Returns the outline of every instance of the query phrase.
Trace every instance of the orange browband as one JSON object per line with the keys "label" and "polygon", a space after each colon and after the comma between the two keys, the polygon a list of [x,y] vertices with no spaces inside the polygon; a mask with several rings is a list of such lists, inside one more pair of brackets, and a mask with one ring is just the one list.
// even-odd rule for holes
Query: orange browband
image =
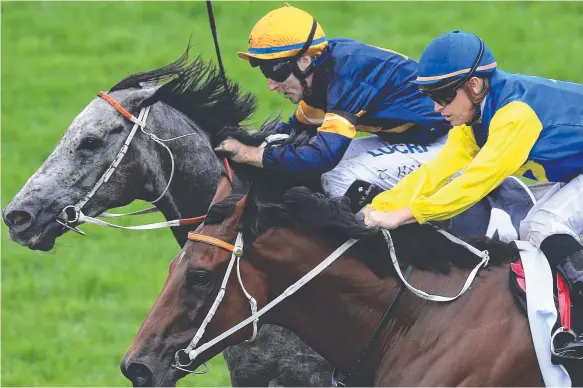
{"label": "orange browband", "polygon": [[100,91],[97,95],[106,101],[114,107],[120,114],[126,118],[131,121],[133,117],[134,116],[130,113],[124,108],[116,101],[104,91]]}
{"label": "orange browband", "polygon": [[188,239],[192,241],[197,241],[202,242],[222,248],[231,252],[235,251],[234,245],[225,242],[216,238],[208,236],[193,232],[188,232]]}

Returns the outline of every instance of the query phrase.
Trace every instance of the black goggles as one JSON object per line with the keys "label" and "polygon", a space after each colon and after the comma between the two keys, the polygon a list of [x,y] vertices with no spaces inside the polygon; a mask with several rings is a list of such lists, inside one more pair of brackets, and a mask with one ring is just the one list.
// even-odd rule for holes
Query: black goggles
{"label": "black goggles", "polygon": [[479,52],[470,70],[463,78],[450,81],[446,81],[446,83],[435,87],[426,87],[420,86],[420,91],[423,93],[428,95],[433,101],[442,106],[450,105],[455,99],[457,95],[457,90],[468,80],[473,76],[482,58],[484,50],[484,44],[482,40],[478,38],[480,42]]}
{"label": "black goggles", "polygon": [[293,73],[294,68],[294,64],[295,58],[292,59],[267,61],[260,61],[259,66],[261,71],[265,77],[271,79],[276,82],[283,82],[287,80],[289,76]]}
{"label": "black goggles", "polygon": [[450,105],[455,99],[457,95],[457,90],[462,86],[465,81],[459,82],[459,81],[454,83],[449,83],[441,87],[431,89],[429,88],[420,88],[421,92],[428,95],[433,101],[442,106]]}

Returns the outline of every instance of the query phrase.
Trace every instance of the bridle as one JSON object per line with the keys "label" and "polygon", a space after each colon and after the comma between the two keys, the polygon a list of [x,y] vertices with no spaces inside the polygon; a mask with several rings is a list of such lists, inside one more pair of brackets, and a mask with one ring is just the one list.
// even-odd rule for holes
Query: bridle
{"label": "bridle", "polygon": [[[152,133],[145,130],[150,106],[143,107],[137,118],[127,110],[106,92],[100,91],[97,95],[112,106],[125,118],[134,124],[128,136],[113,161],[88,193],[74,205],[69,205],[63,208],[56,220],[60,225],[81,235],[86,235],[73,224],[89,223],[121,229],[136,230],[145,230],[169,227],[175,227],[199,223],[203,221],[206,215],[149,224],[132,226],[124,226],[118,225],[85,215],[82,211],[83,207],[87,204],[103,184],[107,183],[125,156],[133,139],[139,129],[149,138],[166,149],[170,157],[171,163],[171,170],[169,179],[162,193],[154,200],[149,202],[154,204],[161,200],[168,191],[174,176],[175,165],[173,153],[165,143],[189,136],[196,135],[196,133],[187,134],[168,139],[162,139]],[[101,213],[100,217],[118,217],[150,213],[160,211],[155,207],[124,214]],[[227,177],[232,181],[232,172],[227,158],[223,158]]]}
{"label": "bridle", "polygon": [[[202,374],[208,372],[208,366],[202,373],[187,369],[200,354],[249,324],[253,322],[253,336],[248,341],[254,341],[257,331],[257,326],[259,318],[285,299],[293,294],[329,266],[359,240],[355,239],[349,239],[319,264],[289,287],[281,294],[258,311],[256,300],[248,293],[243,284],[240,272],[240,261],[243,254],[243,241],[242,232],[238,232],[234,245],[213,237],[190,231],[188,235],[189,240],[213,245],[232,252],[231,258],[217,296],[201,325],[193,338],[186,348],[178,350],[175,354],[174,362],[171,366],[187,373]],[[466,281],[457,295],[450,297],[429,294],[410,285],[407,281],[412,271],[411,265],[407,269],[405,275],[402,274],[397,258],[392,237],[388,230],[381,229],[386,242],[393,265],[401,283],[394,298],[364,347],[361,351],[359,357],[342,380],[338,382],[338,371],[334,370],[332,378],[332,386],[345,386],[345,382],[361,363],[379,334],[386,324],[393,308],[399,301],[404,291],[403,285],[414,294],[423,299],[438,302],[450,302],[458,298],[468,290],[481,267],[486,267],[489,261],[489,254],[487,250],[481,251],[443,230],[436,228],[439,232],[451,241],[464,247],[482,259],[470,273]],[[226,286],[236,260],[237,264],[237,271],[239,283],[251,306],[251,316],[209,341],[197,347],[198,343],[204,334],[206,328],[214,316],[226,292]],[[185,362],[181,362],[181,356],[188,358]],[[180,257],[184,256],[184,250]]]}
{"label": "bridle", "polygon": [[[92,223],[97,225],[129,230],[146,230],[187,225],[200,223],[205,219],[206,215],[149,224],[132,226],[121,226],[88,216],[83,213],[82,209],[102,185],[108,181],[124,157],[138,129],[148,137],[166,149],[170,156],[171,162],[171,171],[169,180],[164,190],[157,199],[148,202],[154,204],[162,199],[168,190],[172,182],[175,167],[173,153],[164,143],[195,135],[195,133],[180,136],[168,139],[161,139],[154,134],[145,130],[147,118],[150,110],[150,106],[142,108],[137,118],[128,111],[115,100],[105,92],[101,91],[97,95],[113,106],[124,118],[134,123],[132,130],[112,163],[90,191],[79,201],[74,205],[69,205],[63,208],[61,212],[56,218],[56,222],[64,227],[81,235],[86,234],[75,226],[82,223]],[[207,9],[221,75],[225,92],[233,99],[226,77],[220,53],[211,1],[207,0]],[[124,216],[140,215],[160,211],[155,207],[124,214],[103,213],[98,217],[108,217],[112,218]],[[223,158],[227,177],[232,182],[232,172],[227,157]]]}
{"label": "bridle", "polygon": [[[179,350],[175,353],[175,362],[171,366],[182,371],[189,373],[201,374],[208,372],[209,369],[205,363],[206,371],[201,373],[194,370],[185,369],[194,362],[194,358],[189,358],[188,363],[182,363],[180,359],[181,354],[185,354],[188,358],[204,334],[207,326],[211,321],[223,299],[226,292],[226,287],[236,260],[237,275],[240,287],[247,298],[250,305],[251,315],[254,316],[257,312],[257,303],[255,298],[248,292],[243,283],[240,271],[240,262],[243,252],[243,239],[242,232],[238,232],[234,246],[219,239],[191,231],[188,235],[188,240],[201,242],[221,248],[228,251],[232,252],[228,266],[220,288],[216,298],[192,340],[186,348]],[[257,334],[258,316],[253,322],[253,333],[251,337],[245,341],[252,342],[256,339]]]}

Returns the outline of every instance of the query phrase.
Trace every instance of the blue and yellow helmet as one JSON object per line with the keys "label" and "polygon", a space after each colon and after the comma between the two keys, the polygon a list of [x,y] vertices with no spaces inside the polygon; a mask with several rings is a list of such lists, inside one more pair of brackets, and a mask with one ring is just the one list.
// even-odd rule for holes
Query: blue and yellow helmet
{"label": "blue and yellow helmet", "polygon": [[[268,60],[286,58],[294,56],[298,54],[305,44],[310,34],[315,19],[309,13],[285,3],[284,7],[279,8],[272,11],[259,20],[252,29],[249,39],[247,52],[238,52],[239,57],[246,60],[252,58],[264,60]],[[305,54],[311,56],[317,56],[321,54],[324,49],[329,43],[322,28],[318,23],[316,27],[312,41]]]}
{"label": "blue and yellow helmet", "polygon": [[468,77],[472,69],[475,68],[474,72],[470,75],[480,77],[489,77],[496,69],[497,65],[494,56],[489,48],[475,35],[456,30],[440,36],[432,41],[422,54],[419,63],[419,74],[416,80],[412,82],[422,87],[430,88],[441,84],[445,81],[451,81]]}

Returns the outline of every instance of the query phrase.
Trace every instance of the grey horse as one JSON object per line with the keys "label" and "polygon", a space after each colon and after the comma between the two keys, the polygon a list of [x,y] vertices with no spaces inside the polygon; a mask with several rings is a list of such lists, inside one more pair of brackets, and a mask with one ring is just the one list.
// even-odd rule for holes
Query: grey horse
{"label": "grey horse", "polygon": [[[130,75],[111,88],[108,94],[134,116],[145,107],[150,107],[144,130],[154,133],[156,139],[177,139],[166,143],[173,156],[175,165],[166,149],[145,132],[136,132],[125,156],[111,175],[82,206],[84,215],[95,217],[108,209],[125,205],[137,199],[153,201],[163,194],[155,204],[167,220],[192,217],[206,213],[225,167],[221,159],[213,151],[213,146],[228,135],[247,139],[248,143],[257,143],[274,131],[274,121],[267,121],[255,135],[249,135],[242,123],[255,111],[255,96],[241,93],[237,84],[229,81],[226,89],[217,71],[210,65],[198,59],[188,61],[188,51],[175,62],[156,70]],[[56,239],[68,230],[77,226],[63,210],[80,202],[110,168],[127,138],[133,124],[125,118],[109,103],[101,98],[94,98],[74,120],[51,154],[1,213],[12,240],[31,249],[48,251],[53,248]],[[323,386],[330,383],[332,366],[287,329],[268,325],[261,330],[255,342],[241,344],[224,351],[233,386]],[[187,233],[193,227],[175,227],[172,232],[181,247],[187,240]],[[234,186],[243,185],[242,181],[235,179]]]}

